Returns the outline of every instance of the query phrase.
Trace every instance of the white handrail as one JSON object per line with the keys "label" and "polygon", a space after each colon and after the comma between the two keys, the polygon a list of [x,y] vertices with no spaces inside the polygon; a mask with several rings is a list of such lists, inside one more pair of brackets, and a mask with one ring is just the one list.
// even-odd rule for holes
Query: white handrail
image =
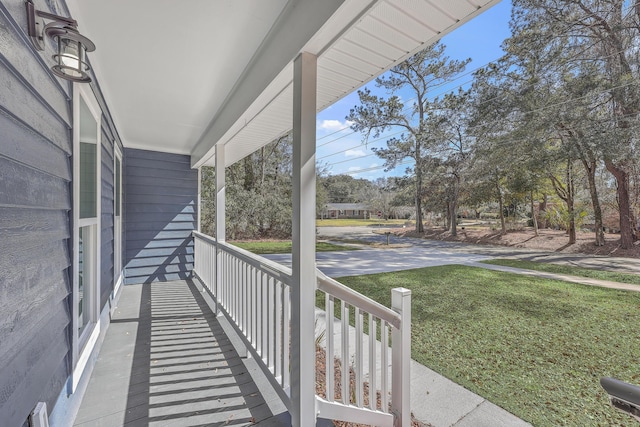
{"label": "white handrail", "polygon": [[[318,290],[325,293],[325,335],[324,339],[326,371],[324,397],[317,397],[317,408],[321,417],[381,426],[397,426],[408,427],[411,421],[409,404],[410,362],[411,291],[399,287],[392,290],[392,308],[388,308],[317,271]],[[334,360],[337,356],[342,365],[339,382],[334,381]],[[392,336],[391,357],[389,357],[389,335]],[[339,385],[341,398],[336,400],[336,389]],[[365,333],[365,318],[368,324],[368,334]],[[339,322],[333,316],[339,311]],[[355,384],[351,384],[351,371],[352,371]],[[350,325],[352,315],[354,327]],[[380,396],[380,405],[378,405],[378,392]],[[368,384],[365,393],[364,382]],[[376,338],[379,330],[380,341]],[[365,398],[370,399],[366,405]]]}
{"label": "white handrail", "polygon": [[217,245],[220,248],[224,248],[225,252],[229,252],[248,264],[260,269],[266,269],[281,280],[291,286],[291,278],[292,274],[291,269],[285,266],[241,248],[230,244],[226,242],[218,242],[212,237],[196,231],[192,231],[193,236],[213,245]]}
{"label": "white handrail", "polygon": [[219,242],[207,235],[194,231],[194,273],[214,297],[217,309],[225,315],[252,355],[287,407],[291,406],[288,393],[290,386],[290,336],[289,329],[291,320],[290,299],[291,285],[291,273],[290,269],[247,251],[224,242]]}
{"label": "white handrail", "polygon": [[385,321],[396,328],[399,328],[402,320],[400,315],[396,312],[364,295],[363,295],[327,276],[319,270],[317,270],[318,286],[318,290],[328,293],[352,306],[360,309],[375,316],[376,317]]}
{"label": "white handrail", "polygon": [[[319,417],[383,426],[410,426],[409,395],[410,330],[411,314],[410,306],[411,292],[405,289],[392,289],[392,308],[388,308],[332,279],[317,270],[317,289],[325,293],[326,398],[316,397]],[[291,404],[288,392],[290,385],[290,353],[290,327],[293,331],[298,325],[291,323],[291,296],[292,276],[291,269],[245,250],[194,231],[194,273],[214,297],[218,308],[230,321],[287,407]],[[341,360],[343,373],[339,382],[334,381],[334,358],[337,352]],[[349,371],[351,358],[356,382],[352,391]],[[340,310],[341,320],[334,325],[334,308]],[[365,402],[364,382],[368,382],[369,402]],[[338,386],[343,394],[339,402],[335,399]],[[355,327],[349,326],[352,314],[355,319]],[[388,344],[392,335],[391,358]],[[380,393],[380,405],[377,404],[377,393]]]}

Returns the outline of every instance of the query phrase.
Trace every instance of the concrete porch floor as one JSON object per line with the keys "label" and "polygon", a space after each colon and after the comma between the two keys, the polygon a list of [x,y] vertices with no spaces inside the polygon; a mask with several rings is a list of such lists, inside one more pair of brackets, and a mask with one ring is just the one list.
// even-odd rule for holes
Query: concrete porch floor
{"label": "concrete porch floor", "polygon": [[259,375],[252,375],[257,369],[250,360],[239,356],[219,320],[210,309],[197,287],[190,281],[168,282],[125,286],[113,316],[75,422],[76,426],[182,426],[290,426],[289,415],[275,393]]}

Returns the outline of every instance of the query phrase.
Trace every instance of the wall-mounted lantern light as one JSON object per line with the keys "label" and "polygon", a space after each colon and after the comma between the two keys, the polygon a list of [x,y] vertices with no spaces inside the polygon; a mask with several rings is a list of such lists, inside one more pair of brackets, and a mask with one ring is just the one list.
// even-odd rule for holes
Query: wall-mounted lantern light
{"label": "wall-mounted lantern light", "polygon": [[[86,53],[96,50],[93,42],[78,32],[76,20],[36,10],[33,3],[29,0],[26,4],[27,14],[28,34],[37,50],[45,51],[45,35],[54,40],[57,46],[57,53],[52,56],[56,63],[52,68],[53,73],[62,78],[76,82],[89,83],[91,79],[87,72],[90,68],[86,60]],[[45,25],[44,19],[52,21]]]}

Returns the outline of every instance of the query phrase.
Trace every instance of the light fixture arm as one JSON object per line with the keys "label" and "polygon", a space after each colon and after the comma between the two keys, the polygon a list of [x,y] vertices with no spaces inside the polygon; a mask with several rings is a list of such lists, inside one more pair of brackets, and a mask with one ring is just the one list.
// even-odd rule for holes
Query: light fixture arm
{"label": "light fixture arm", "polygon": [[[35,48],[40,51],[45,51],[45,35],[57,43],[57,53],[52,57],[56,63],[52,68],[53,73],[62,78],[76,82],[91,82],[88,72],[90,68],[85,54],[96,49],[93,42],[78,32],[76,20],[35,9],[34,5],[32,0],[26,0],[27,32]],[[52,21],[45,25],[45,20]]]}
{"label": "light fixture arm", "polygon": [[[62,22],[77,28],[77,21],[73,19],[61,16],[46,12],[38,10],[35,10],[35,14],[45,19],[47,19]],[[34,3],[28,2],[31,6],[32,8]]]}
{"label": "light fixture arm", "polygon": [[[45,19],[60,23],[65,27],[71,27],[77,31],[77,21],[73,19],[38,10],[35,7],[32,0],[26,1],[27,19],[27,26],[28,34],[37,50],[44,51],[44,19]],[[37,17],[42,18],[39,23]]]}

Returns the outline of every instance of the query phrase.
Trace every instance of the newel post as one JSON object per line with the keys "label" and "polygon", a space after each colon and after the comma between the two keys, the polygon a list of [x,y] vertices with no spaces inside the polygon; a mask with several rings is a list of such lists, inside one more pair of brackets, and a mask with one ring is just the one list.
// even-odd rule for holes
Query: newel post
{"label": "newel post", "polygon": [[401,325],[399,329],[392,328],[392,380],[391,411],[396,418],[394,426],[399,427],[408,427],[411,425],[410,394],[410,379],[411,343],[411,291],[404,288],[394,288],[392,291],[392,309],[401,315]]}

